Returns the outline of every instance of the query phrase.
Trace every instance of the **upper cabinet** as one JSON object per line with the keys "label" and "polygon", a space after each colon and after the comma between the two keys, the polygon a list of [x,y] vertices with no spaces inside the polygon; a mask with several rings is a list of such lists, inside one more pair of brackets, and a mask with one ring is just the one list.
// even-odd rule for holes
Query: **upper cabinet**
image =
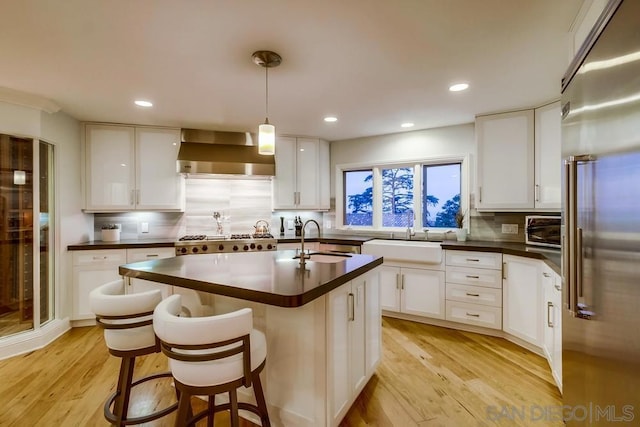
{"label": "upper cabinet", "polygon": [[276,164],[276,175],[273,180],[273,209],[284,209],[295,210],[299,209],[316,210],[325,210],[330,208],[329,199],[329,145],[327,141],[315,138],[279,137],[277,141],[275,158]]}
{"label": "upper cabinet", "polygon": [[559,210],[561,206],[561,109],[559,101],[535,109],[535,177],[534,208],[541,209]]}
{"label": "upper cabinet", "polygon": [[478,152],[477,182],[478,186],[476,205],[478,209],[488,210],[527,209],[532,208],[534,203],[534,167],[533,163],[534,155],[534,114],[533,110],[520,111],[477,117],[475,126]]}
{"label": "upper cabinet", "polygon": [[184,178],[177,172],[176,163],[180,140],[180,129],[140,127],[102,124],[85,124],[84,162],[85,178],[84,183],[85,211],[94,212],[105,212],[139,210],[180,211],[184,209]]}
{"label": "upper cabinet", "polygon": [[560,209],[561,187],[560,125],[561,121],[559,101],[540,107],[541,108],[476,117],[476,134],[478,154],[476,207],[480,210],[492,211],[505,211],[556,210]]}

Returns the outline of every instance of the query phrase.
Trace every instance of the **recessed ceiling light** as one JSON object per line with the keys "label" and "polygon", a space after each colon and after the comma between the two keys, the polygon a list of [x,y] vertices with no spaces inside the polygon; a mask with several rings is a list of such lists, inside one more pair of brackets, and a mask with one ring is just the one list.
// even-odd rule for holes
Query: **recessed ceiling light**
{"label": "recessed ceiling light", "polygon": [[466,83],[460,83],[458,84],[450,85],[449,90],[454,92],[461,91],[468,89],[469,85]]}
{"label": "recessed ceiling light", "polygon": [[414,126],[414,123],[408,122],[404,122],[406,123],[402,123],[401,126],[403,128],[409,128]]}
{"label": "recessed ceiling light", "polygon": [[149,101],[141,100],[137,100],[136,99],[135,104],[142,107],[151,107],[154,105]]}
{"label": "recessed ceiling light", "polygon": [[327,122],[337,122],[337,117],[332,116],[328,116],[324,118],[324,121]]}

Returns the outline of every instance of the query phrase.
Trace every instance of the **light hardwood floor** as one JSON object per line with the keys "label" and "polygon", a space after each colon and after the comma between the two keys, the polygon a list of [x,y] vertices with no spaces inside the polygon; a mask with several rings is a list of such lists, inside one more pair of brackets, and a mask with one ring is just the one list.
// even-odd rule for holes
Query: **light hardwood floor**
{"label": "light hardwood floor", "polygon": [[[377,371],[343,421],[342,426],[563,426],[562,422],[553,420],[553,416],[544,412],[561,406],[561,397],[553,382],[546,360],[503,339],[399,320],[384,317],[383,322],[383,359]],[[106,426],[102,412],[103,400],[114,388],[120,360],[109,355],[103,342],[102,331],[96,327],[73,329],[44,349],[0,362],[0,426]],[[137,392],[131,411],[138,414],[169,403],[175,396],[169,381],[161,382]],[[162,354],[143,357],[135,368],[137,376],[166,369],[166,362]],[[171,426],[174,419],[172,415],[146,426]],[[221,413],[215,421],[228,426],[228,417]],[[244,421],[244,427],[254,425]]]}

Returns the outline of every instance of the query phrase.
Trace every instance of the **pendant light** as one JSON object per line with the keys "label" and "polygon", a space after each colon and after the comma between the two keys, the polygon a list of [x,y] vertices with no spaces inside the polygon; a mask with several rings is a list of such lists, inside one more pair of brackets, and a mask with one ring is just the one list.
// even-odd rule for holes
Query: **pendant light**
{"label": "pendant light", "polygon": [[269,123],[268,116],[268,69],[280,65],[282,58],[277,53],[270,51],[257,51],[252,54],[253,62],[265,68],[266,77],[265,84],[266,114],[265,123],[259,125],[258,142],[259,150],[259,154],[268,155],[275,155],[275,126]]}

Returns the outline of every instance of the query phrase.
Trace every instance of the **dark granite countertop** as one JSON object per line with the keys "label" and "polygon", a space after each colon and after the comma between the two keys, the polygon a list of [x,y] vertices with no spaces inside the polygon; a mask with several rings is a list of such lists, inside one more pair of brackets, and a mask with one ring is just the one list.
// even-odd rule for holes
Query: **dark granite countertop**
{"label": "dark granite countertop", "polygon": [[383,259],[377,256],[353,254],[349,257],[341,257],[341,262],[327,263],[307,261],[302,270],[298,259],[294,259],[296,250],[279,251],[192,255],[126,264],[119,267],[119,273],[124,276],[143,279],[246,300],[282,307],[299,307],[327,293],[345,283],[382,264]]}
{"label": "dark granite countertop", "polygon": [[512,255],[533,258],[542,260],[553,269],[556,273],[561,275],[561,249],[547,248],[528,245],[521,243],[495,242],[473,241],[460,242],[456,241],[446,241],[441,244],[443,249],[488,252],[497,252]]}
{"label": "dark granite countertop", "polygon": [[[446,240],[441,243],[443,249],[456,250],[481,251],[495,252],[544,260],[556,273],[561,274],[561,249],[546,248],[517,243],[481,241],[472,241],[460,242],[453,240]],[[135,239],[112,242],[93,241],[67,246],[68,250],[128,249],[135,248],[173,247],[176,239],[166,238],[162,239]],[[305,236],[305,241],[333,244],[358,245],[370,240],[384,238],[377,236],[338,234],[324,234],[319,238],[317,233],[310,233]],[[275,236],[279,243],[300,243],[300,237],[289,236],[281,237]],[[405,239],[392,239],[396,241]]]}
{"label": "dark granite countertop", "polygon": [[141,248],[173,247],[176,239],[171,238],[158,238],[154,239],[129,239],[112,242],[106,242],[98,240],[96,241],[91,241],[67,246],[67,250],[71,251],[80,250],[118,249]]}

